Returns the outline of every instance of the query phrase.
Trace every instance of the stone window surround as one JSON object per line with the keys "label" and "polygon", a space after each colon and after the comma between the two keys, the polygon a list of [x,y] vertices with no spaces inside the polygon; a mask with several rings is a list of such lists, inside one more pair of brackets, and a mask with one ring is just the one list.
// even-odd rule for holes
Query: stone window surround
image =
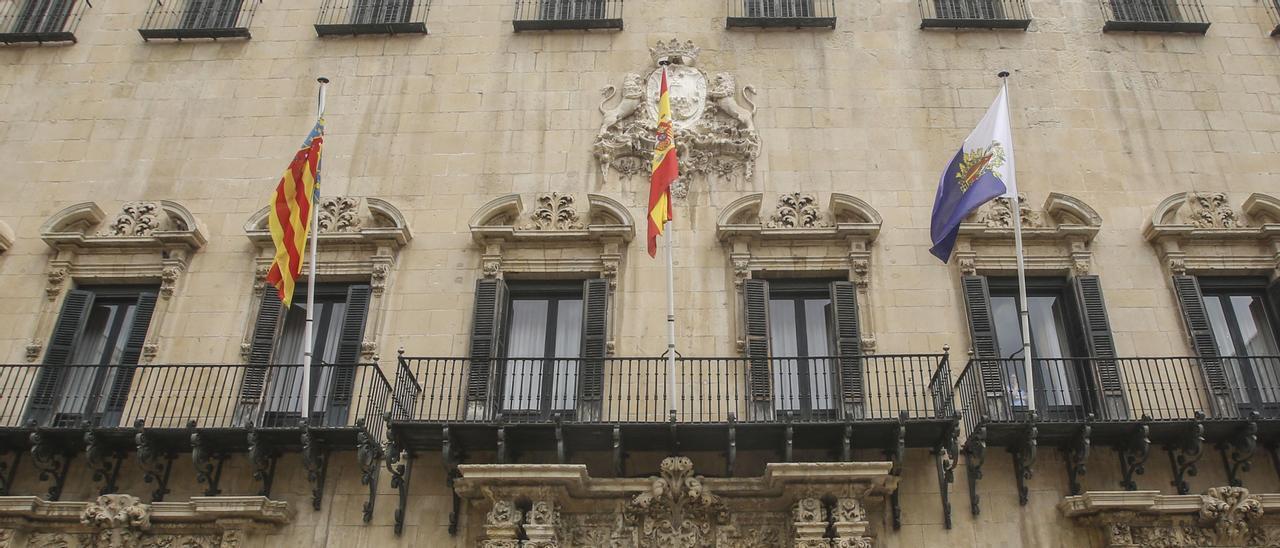
{"label": "stone window surround", "polygon": [[[823,273],[845,273],[857,288],[863,352],[874,353],[876,347],[874,312],[870,290],[871,246],[880,232],[882,217],[867,202],[847,194],[831,193],[827,209],[822,209],[812,193],[781,193],[768,218],[764,216],[764,193],[754,193],[736,199],[723,209],[717,219],[717,239],[727,247],[736,291],[740,294],[744,280],[759,276],[775,278],[779,275],[809,275]],[[798,243],[826,244],[831,250],[838,246],[846,251],[815,256],[770,256],[760,252],[767,248],[786,248]],[[745,351],[744,327],[742,323],[741,298],[732,299],[739,351]]]}
{"label": "stone window surround", "polygon": [[[1261,193],[1250,194],[1238,210],[1231,206],[1225,193],[1182,192],[1170,196],[1157,205],[1144,230],[1144,238],[1156,248],[1163,266],[1170,275],[1267,275],[1272,279],[1280,278],[1280,199]],[[1223,254],[1219,252],[1225,246],[1231,247],[1231,253]]]}
{"label": "stone window surround", "polygon": [[[412,238],[412,232],[403,213],[388,201],[375,197],[322,196],[318,213],[319,219],[317,281],[330,282],[368,282],[372,289],[364,337],[361,346],[361,362],[372,363],[379,361],[378,341],[385,315],[385,293],[391,282],[398,253]],[[267,275],[274,256],[274,245],[268,227],[268,208],[264,207],[249,217],[244,226],[246,235],[256,248],[254,289],[240,350],[240,361],[247,363],[256,316],[253,312],[257,310],[265,292]],[[304,273],[308,271],[309,251],[302,267]]]}
{"label": "stone window surround", "polygon": [[67,207],[50,217],[40,228],[41,239],[53,250],[47,266],[46,298],[42,303],[26,351],[26,361],[34,363],[40,358],[57,317],[59,298],[71,282],[78,285],[102,283],[107,284],[155,282],[159,285],[159,298],[151,321],[152,325],[139,364],[153,364],[159,352],[160,330],[174,294],[193,254],[207,243],[201,224],[186,208],[175,202],[162,200],[124,202],[119,211],[109,223],[103,210],[94,202],[83,202]]}
{"label": "stone window surround", "polygon": [[[1101,228],[1102,218],[1094,209],[1077,198],[1062,193],[1049,193],[1040,211],[1031,209],[1024,194],[1019,193],[1022,215],[1022,231],[1025,269],[1031,275],[1087,275],[1093,270],[1091,244]],[[997,198],[983,206],[961,224],[954,254],[962,275],[1003,275],[1016,273],[1016,254],[1012,222],[1011,199]]]}
{"label": "stone window surround", "polygon": [[1156,491],[1092,491],[1064,498],[1058,505],[1060,513],[1080,527],[1091,530],[1093,537],[1109,547],[1158,546],[1261,546],[1280,541],[1280,518],[1280,495],[1271,493],[1251,494],[1246,488],[1222,486],[1209,489],[1200,495],[1163,495]]}

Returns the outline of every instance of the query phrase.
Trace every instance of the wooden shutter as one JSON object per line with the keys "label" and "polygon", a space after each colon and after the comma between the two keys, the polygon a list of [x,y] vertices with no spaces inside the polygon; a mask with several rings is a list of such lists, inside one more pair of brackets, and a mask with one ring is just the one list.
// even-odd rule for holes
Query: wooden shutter
{"label": "wooden shutter", "polygon": [[604,279],[590,279],[584,281],[583,288],[584,319],[582,329],[581,366],[578,372],[578,399],[586,401],[598,401],[602,399],[603,387],[604,362],[608,332],[608,315],[609,281]]}
{"label": "wooden shutter", "polygon": [[1175,275],[1172,279],[1190,341],[1194,350],[1199,358],[1201,372],[1213,398],[1217,417],[1237,415],[1231,392],[1231,388],[1217,346],[1198,281],[1194,276]]}
{"label": "wooden shutter", "polygon": [[1089,360],[1096,385],[1100,393],[1101,414],[1100,419],[1107,420],[1124,420],[1128,418],[1128,409],[1125,399],[1125,392],[1119,369],[1114,339],[1110,325],[1099,277],[1095,275],[1081,275],[1073,279],[1072,283],[1078,314],[1087,348]]}
{"label": "wooden shutter", "polygon": [[470,358],[467,383],[467,418],[487,418],[494,378],[501,373],[496,366],[499,358],[503,355],[505,318],[509,300],[504,280],[486,278],[478,280],[476,286],[472,330],[470,342]]}
{"label": "wooden shutter", "polygon": [[371,286],[366,284],[348,286],[346,302],[346,310],[340,331],[334,367],[329,411],[326,416],[326,425],[344,425],[350,405],[354,386],[356,368],[360,360],[362,344],[371,297]]}
{"label": "wooden shutter", "polygon": [[832,305],[833,332],[835,336],[835,348],[839,363],[838,367],[844,412],[846,417],[861,417],[865,398],[864,377],[856,286],[852,282],[839,281],[830,283],[830,293]]}
{"label": "wooden shutter", "polygon": [[772,397],[769,355],[769,284],[766,280],[748,279],[743,282],[746,349],[748,360],[748,373],[749,393],[754,401],[771,401]]}
{"label": "wooden shutter", "polygon": [[245,371],[240,393],[240,403],[254,404],[259,402],[263,392],[267,373],[273,351],[276,334],[284,311],[276,287],[268,285],[264,289],[257,318],[252,333],[248,363]]}
{"label": "wooden shutter", "polygon": [[962,276],[962,285],[967,311],[972,350],[977,361],[988,412],[992,417],[998,419],[1007,416],[1006,389],[999,353],[987,279],[983,276]]}
{"label": "wooden shutter", "polygon": [[1273,330],[1277,331],[1276,336],[1280,339],[1280,276],[1269,284],[1267,290],[1268,299],[1271,304],[1272,315],[1271,317]]}
{"label": "wooden shutter", "polygon": [[95,295],[92,291],[76,290],[69,290],[66,295],[53,332],[44,354],[43,365],[38,376],[29,402],[27,420],[34,420],[41,423],[48,419],[52,410],[64,371],[64,367],[68,365],[77,339],[83,328],[94,302]]}
{"label": "wooden shutter", "polygon": [[[137,365],[140,360],[142,349],[146,342],[147,335],[157,300],[157,293],[149,291],[139,293],[132,322],[129,326],[124,348],[108,396],[105,409],[109,415],[115,415],[124,409]],[[103,426],[117,426],[112,421],[104,421]]]}

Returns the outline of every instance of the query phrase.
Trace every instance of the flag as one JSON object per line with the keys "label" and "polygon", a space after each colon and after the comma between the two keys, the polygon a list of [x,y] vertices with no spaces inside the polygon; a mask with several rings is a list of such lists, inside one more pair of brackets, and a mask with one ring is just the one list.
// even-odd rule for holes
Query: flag
{"label": "flag", "polygon": [[275,248],[275,256],[267,275],[267,282],[276,288],[280,298],[286,307],[290,306],[294,292],[295,283],[300,274],[313,213],[312,208],[319,197],[320,169],[320,159],[323,140],[324,121],[320,118],[295,155],[281,179],[268,206],[269,228]]}
{"label": "flag", "polygon": [[1014,158],[1006,90],[1004,86],[977,126],[967,137],[944,171],[939,184],[931,217],[931,237],[933,245],[929,251],[945,263],[950,259],[961,222],[971,213],[987,202],[1002,195],[1016,196],[1016,184],[1014,178]]}
{"label": "flag", "polygon": [[666,69],[663,68],[658,107],[658,125],[655,149],[652,162],[651,187],[648,208],[648,252],[652,258],[656,255],[658,236],[663,234],[665,223],[673,218],[670,191],[670,186],[679,177],[677,151],[675,146]]}

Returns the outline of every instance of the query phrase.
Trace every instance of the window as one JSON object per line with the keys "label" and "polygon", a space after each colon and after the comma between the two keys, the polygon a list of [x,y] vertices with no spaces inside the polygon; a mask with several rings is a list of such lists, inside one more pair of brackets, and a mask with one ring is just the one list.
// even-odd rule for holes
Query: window
{"label": "window", "polygon": [[[1072,347],[1083,339],[1066,295],[1065,279],[1028,279],[1028,306],[1033,364],[1033,381],[1038,398],[1045,399],[1037,405],[1048,408],[1080,405],[1084,375],[1079,367],[1080,363],[1070,358],[1086,355],[1087,350]],[[990,279],[992,313],[995,322],[997,343],[1013,398],[1014,405],[1025,406],[1025,367],[1022,354],[1023,343],[1020,318],[1017,280],[1010,278]]]}
{"label": "window", "polygon": [[539,18],[547,20],[581,20],[600,19],[604,18],[605,0],[539,0]]}
{"label": "window", "polygon": [[1116,21],[1151,22],[1172,22],[1180,20],[1168,0],[1110,0],[1113,14]]}
{"label": "window", "polygon": [[14,26],[9,32],[16,33],[46,33],[62,31],[69,15],[75,4],[75,0],[25,0],[18,12]]}
{"label": "window", "polygon": [[1236,402],[1243,410],[1280,411],[1280,348],[1277,344],[1275,311],[1271,310],[1265,290],[1265,280],[1201,278],[1200,286],[1217,353],[1222,360]]}
{"label": "window", "polygon": [[29,405],[28,419],[52,426],[78,426],[83,422],[103,426],[116,426],[126,403],[135,368],[139,360],[156,302],[157,287],[102,287],[71,290],[67,295],[45,355],[45,360]]}
{"label": "window", "polygon": [[935,0],[936,13],[938,18],[947,19],[969,19],[990,20],[1003,18],[1003,10],[999,0]]}
{"label": "window", "polygon": [[240,10],[242,0],[187,0],[186,8],[182,16],[180,27],[184,29],[207,29],[230,28],[235,27]]}
{"label": "window", "polygon": [[353,0],[354,5],[351,9],[351,24],[375,24],[408,22],[412,8],[412,0]]}
{"label": "window", "polygon": [[814,0],[744,0],[744,16],[756,18],[779,18],[802,17],[815,17]]}

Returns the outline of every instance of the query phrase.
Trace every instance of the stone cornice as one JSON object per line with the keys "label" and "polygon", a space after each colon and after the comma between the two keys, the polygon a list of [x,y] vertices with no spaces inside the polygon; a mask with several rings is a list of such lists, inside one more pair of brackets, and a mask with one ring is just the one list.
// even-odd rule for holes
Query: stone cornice
{"label": "stone cornice", "polygon": [[[318,237],[321,243],[319,250],[332,249],[333,245],[355,247],[368,246],[372,247],[387,246],[399,249],[412,240],[412,232],[404,216],[397,207],[383,199],[372,197],[322,196],[320,202],[320,229]],[[274,246],[268,226],[268,208],[264,207],[249,217],[244,226],[245,235],[260,249],[268,249]]]}
{"label": "stone cornice", "polygon": [[208,242],[198,221],[186,208],[175,202],[162,200],[153,202],[125,202],[122,209],[110,223],[105,223],[106,215],[94,202],[84,202],[67,207],[50,217],[40,229],[41,239],[58,251],[97,252],[113,250],[134,251],[181,249],[190,252],[201,248]]}

